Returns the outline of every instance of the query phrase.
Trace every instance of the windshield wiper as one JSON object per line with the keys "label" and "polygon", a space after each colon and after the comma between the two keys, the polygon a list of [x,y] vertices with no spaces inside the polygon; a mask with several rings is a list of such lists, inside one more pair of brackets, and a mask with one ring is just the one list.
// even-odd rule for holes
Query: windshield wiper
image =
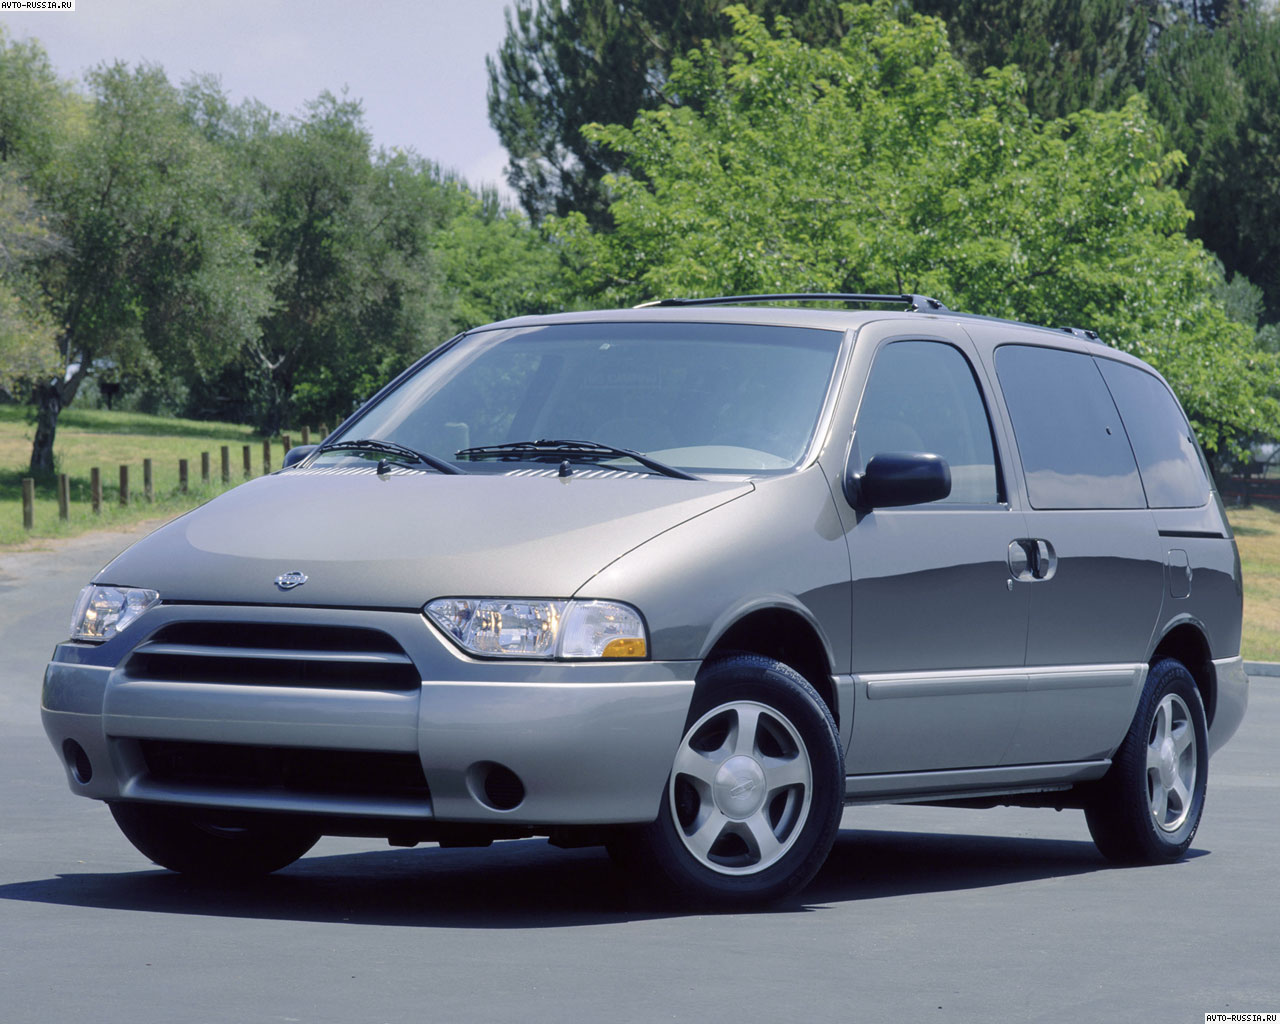
{"label": "windshield wiper", "polygon": [[540,461],[597,461],[613,458],[627,458],[654,472],[678,479],[695,480],[699,478],[633,450],[587,441],[568,439],[538,440],[479,446],[461,449],[454,454],[459,459],[475,460],[489,458]]}
{"label": "windshield wiper", "polygon": [[369,438],[363,439],[339,440],[323,445],[317,453],[342,450],[363,451],[384,454],[415,463],[425,465],[445,474],[458,474],[462,472],[459,468],[443,459],[394,442]]}

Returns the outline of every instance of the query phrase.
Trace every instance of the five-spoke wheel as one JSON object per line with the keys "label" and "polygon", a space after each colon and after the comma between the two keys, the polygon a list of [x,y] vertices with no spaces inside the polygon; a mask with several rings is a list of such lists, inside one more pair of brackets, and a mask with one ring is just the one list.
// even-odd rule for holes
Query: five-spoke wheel
{"label": "five-spoke wheel", "polygon": [[810,684],[787,665],[757,655],[739,654],[714,660],[702,669],[686,729],[676,751],[658,819],[639,834],[639,848],[659,876],[686,894],[706,902],[744,904],[773,901],[792,895],[806,884],[821,866],[835,838],[843,805],[843,757],[831,712]]}
{"label": "five-spoke wheel", "polygon": [[1151,727],[1147,750],[1147,776],[1151,815],[1156,826],[1166,833],[1176,833],[1186,821],[1193,807],[1198,763],[1195,729],[1188,705],[1176,693],[1167,693],[1158,704]]}
{"label": "five-spoke wheel", "polygon": [[1196,684],[1185,667],[1175,659],[1163,659],[1151,668],[1131,728],[1114,756],[1109,772],[1096,786],[1085,808],[1090,831],[1099,850],[1108,858],[1123,863],[1156,863],[1177,860],[1189,847],[1202,815],[1207,781],[1208,744],[1205,714]]}
{"label": "five-spoke wheel", "polygon": [[744,874],[763,870],[778,862],[797,840],[813,796],[813,771],[806,747],[795,726],[776,710],[755,701],[734,701],[719,706],[704,714],[687,733],[677,753],[668,787],[668,797],[680,840],[697,863],[728,874]]}

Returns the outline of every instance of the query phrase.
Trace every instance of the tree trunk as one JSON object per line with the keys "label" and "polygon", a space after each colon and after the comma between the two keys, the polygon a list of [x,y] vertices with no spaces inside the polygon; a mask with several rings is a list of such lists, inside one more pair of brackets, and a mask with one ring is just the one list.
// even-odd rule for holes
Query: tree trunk
{"label": "tree trunk", "polygon": [[34,388],[33,399],[36,409],[36,426],[29,471],[33,477],[51,476],[54,472],[54,442],[58,418],[62,410],[71,403],[87,373],[84,361],[69,379],[44,381]]}
{"label": "tree trunk", "polygon": [[41,382],[34,390],[34,400],[36,407],[36,425],[29,470],[32,477],[44,477],[54,474],[54,442],[58,418],[63,406],[61,381]]}

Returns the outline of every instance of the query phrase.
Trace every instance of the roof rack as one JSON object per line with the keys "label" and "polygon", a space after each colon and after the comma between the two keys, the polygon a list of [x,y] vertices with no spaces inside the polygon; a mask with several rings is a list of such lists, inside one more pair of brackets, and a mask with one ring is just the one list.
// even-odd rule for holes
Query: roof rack
{"label": "roof rack", "polygon": [[1063,326],[1058,328],[1058,330],[1089,341],[1106,346],[1107,342],[1103,341],[1097,332],[1087,329],[1075,327]]}
{"label": "roof rack", "polygon": [[947,311],[947,307],[939,301],[930,297],[916,294],[832,293],[774,293],[701,298],[670,298],[642,303],[632,308],[689,306],[784,301],[832,301],[866,303],[905,304],[911,312]]}

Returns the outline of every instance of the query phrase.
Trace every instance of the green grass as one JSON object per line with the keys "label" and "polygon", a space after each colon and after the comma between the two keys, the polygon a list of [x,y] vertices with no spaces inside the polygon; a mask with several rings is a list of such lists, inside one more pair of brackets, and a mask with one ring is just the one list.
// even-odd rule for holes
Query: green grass
{"label": "green grass", "polygon": [[1241,557],[1244,581],[1244,624],[1241,649],[1247,660],[1280,661],[1280,512],[1256,505],[1248,508],[1230,509],[1229,516]]}
{"label": "green grass", "polygon": [[[71,407],[60,414],[58,424],[58,440],[64,430],[109,434],[128,434],[149,436],[188,437],[229,443],[238,441],[242,444],[261,439],[252,427],[215,421],[202,421],[173,418],[137,413]],[[28,437],[34,428],[34,414],[28,406],[0,406],[0,434],[7,436],[6,425],[25,425]]]}
{"label": "green grass", "polygon": [[[21,479],[26,476],[35,424],[27,408],[0,405],[0,548],[21,544],[37,539],[73,536],[94,529],[110,529],[153,518],[169,518],[198,505],[226,489],[221,483],[221,446],[229,447],[231,485],[243,482],[243,446],[250,446],[251,475],[262,473],[262,439],[249,426],[177,419],[134,413],[72,408],[61,414],[55,441],[57,472],[68,474],[71,503],[68,521],[59,520],[55,477],[37,480],[33,530],[22,528]],[[103,493],[101,514],[94,515],[91,505],[91,468],[100,467]],[[130,500],[128,507],[120,505],[119,466],[128,465]],[[144,493],[144,460],[150,458],[153,470],[153,501],[147,502]],[[179,492],[179,459],[188,460],[188,493]],[[201,452],[210,453],[210,484],[204,485],[201,477]],[[284,448],[278,440],[272,444],[271,467],[280,468]],[[300,431],[292,433],[295,444],[301,442]]]}

